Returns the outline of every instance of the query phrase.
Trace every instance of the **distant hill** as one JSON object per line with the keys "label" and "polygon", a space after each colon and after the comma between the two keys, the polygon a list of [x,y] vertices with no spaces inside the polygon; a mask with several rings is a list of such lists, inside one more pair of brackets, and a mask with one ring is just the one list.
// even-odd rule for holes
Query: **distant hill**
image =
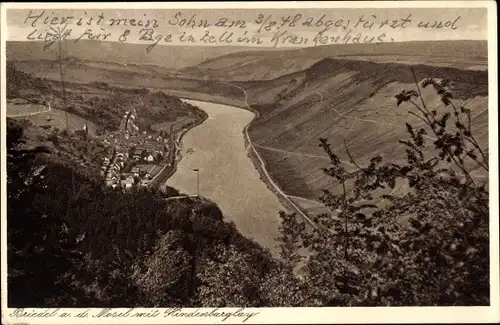
{"label": "distant hill", "polygon": [[[69,41],[63,43],[63,53],[64,57],[74,57],[82,60],[114,62],[120,64],[132,64],[153,65],[165,68],[174,69],[178,69],[199,64],[205,60],[229,53],[241,51],[262,50],[262,48],[241,47],[231,46],[178,46],[158,45],[148,54],[146,50],[147,45],[141,44],[135,44],[86,40],[77,42]],[[6,56],[7,60],[29,61],[30,60],[53,60],[57,59],[57,52],[50,49],[44,50],[45,42],[34,42],[6,41]]]}
{"label": "distant hill", "polygon": [[240,81],[257,80],[269,80],[308,68],[323,58],[338,58],[379,62],[391,62],[409,64],[423,64],[464,69],[485,70],[487,66],[487,60],[488,50],[486,41],[428,41],[424,42],[407,42],[371,44],[330,45],[289,50],[271,51],[247,51],[228,54],[208,60],[193,67],[186,68],[182,72],[185,77],[198,78],[208,76],[213,79]]}

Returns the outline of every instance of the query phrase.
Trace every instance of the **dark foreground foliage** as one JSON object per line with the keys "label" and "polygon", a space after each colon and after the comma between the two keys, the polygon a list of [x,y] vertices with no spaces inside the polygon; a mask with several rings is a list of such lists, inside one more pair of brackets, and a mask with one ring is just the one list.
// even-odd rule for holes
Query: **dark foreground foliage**
{"label": "dark foreground foliage", "polygon": [[[273,259],[269,253],[240,234],[232,224],[225,222],[217,206],[205,200],[166,201],[163,194],[148,190],[126,193],[106,189],[73,169],[42,158],[45,148],[24,149],[22,126],[9,120],[7,136],[8,188],[8,266],[9,306],[51,307],[202,306],[210,307],[249,306],[383,306],[436,305],[489,305],[489,292],[488,187],[469,173],[471,163],[489,171],[487,150],[480,148],[470,127],[470,113],[466,108],[453,106],[448,81],[425,80],[422,86],[433,86],[451,112],[437,112],[419,100],[420,90],[404,91],[396,96],[398,103],[409,102],[415,107],[412,112],[424,121],[425,127],[416,129],[407,124],[409,139],[401,141],[407,148],[407,162],[401,165],[390,163],[376,155],[367,166],[360,166],[348,152],[355,170],[347,170],[325,140],[321,139],[321,146],[331,159],[331,165],[323,171],[344,189],[341,193],[325,192],[322,199],[333,213],[315,217],[316,228],[307,226],[293,215],[283,214],[281,260]],[[307,257],[298,251],[304,247],[308,248]],[[399,193],[393,190],[402,186],[408,189]]]}
{"label": "dark foreground foliage", "polygon": [[[216,205],[205,200],[183,200],[166,202],[163,194],[147,190],[128,193],[107,189],[70,168],[42,158],[45,148],[23,149],[23,128],[16,122],[8,120],[8,232],[9,306],[138,306],[263,305],[258,279],[264,277],[275,264],[268,253],[256,244],[240,235],[233,225],[223,221],[223,217]],[[224,271],[221,267],[234,271],[240,267],[240,274],[231,286],[224,278]],[[233,300],[236,294],[239,300]]]}
{"label": "dark foreground foliage", "polygon": [[[409,139],[400,141],[406,148],[406,163],[402,165],[384,161],[380,156],[373,157],[367,166],[360,166],[345,147],[354,169],[349,170],[339,159],[325,139],[321,139],[320,145],[330,157],[331,166],[323,170],[334,182],[341,185],[341,194],[325,190],[322,200],[336,214],[325,214],[315,218],[316,228],[310,231],[294,217],[284,216],[284,230],[289,247],[304,245],[310,249],[311,255],[302,269],[303,281],[308,284],[305,296],[309,304],[337,306],[376,306],[489,305],[489,196],[487,178],[476,178],[469,172],[473,166],[488,174],[488,150],[480,147],[473,134],[470,111],[464,107],[456,107],[452,100],[451,83],[446,80],[439,81],[428,79],[417,85],[415,90],[403,91],[396,96],[398,106],[403,102],[409,102],[413,108],[409,113],[418,117],[425,126],[417,129],[407,123]],[[440,112],[427,106],[421,96],[420,87],[434,87],[448,111]],[[295,254],[294,259],[300,261],[301,257]],[[407,188],[399,193],[394,189]]]}

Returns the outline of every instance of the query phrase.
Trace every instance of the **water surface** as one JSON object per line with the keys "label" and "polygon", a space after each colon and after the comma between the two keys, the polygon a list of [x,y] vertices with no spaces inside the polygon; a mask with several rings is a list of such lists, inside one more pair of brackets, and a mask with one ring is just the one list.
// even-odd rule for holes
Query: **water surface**
{"label": "water surface", "polygon": [[280,222],[278,212],[283,209],[277,198],[261,180],[259,174],[248,156],[245,147],[243,129],[255,117],[252,112],[235,107],[213,103],[190,100],[183,100],[194,105],[205,111],[209,117],[205,122],[187,132],[182,139],[182,159],[178,164],[176,173],[167,181],[167,185],[175,188],[183,193],[197,195],[197,173],[192,169],[199,169],[199,187],[200,195],[216,202],[227,220],[233,221],[240,232],[247,237],[254,239],[262,245],[272,250],[276,243],[275,239],[278,235],[278,229]]}

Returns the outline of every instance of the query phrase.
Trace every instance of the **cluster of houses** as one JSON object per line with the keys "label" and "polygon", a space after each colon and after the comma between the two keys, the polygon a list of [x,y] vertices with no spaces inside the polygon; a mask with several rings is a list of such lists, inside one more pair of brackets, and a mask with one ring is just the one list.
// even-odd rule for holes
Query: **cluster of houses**
{"label": "cluster of houses", "polygon": [[133,160],[137,162],[147,161],[149,163],[161,161],[164,157],[164,153],[170,149],[168,143],[162,143],[160,139],[160,141],[152,141],[149,139],[145,141],[140,145],[135,146],[133,150],[131,155]]}
{"label": "cluster of houses", "polygon": [[151,151],[143,148],[132,148],[127,151],[117,151],[116,149],[114,154],[111,158],[105,157],[103,161],[101,173],[105,177],[106,185],[114,188],[119,187],[127,189],[136,186],[149,186],[151,181],[162,169],[164,164],[163,161],[164,153],[160,150]]}
{"label": "cluster of houses", "polygon": [[126,188],[131,187],[133,183],[133,179],[127,179],[123,180],[122,177],[121,172],[124,168],[126,162],[128,158],[128,154],[125,152],[117,152],[115,148],[111,158],[105,157],[103,159],[103,164],[101,168],[101,172],[105,177],[106,185],[115,188],[121,185],[122,187]]}
{"label": "cluster of houses", "polygon": [[108,134],[106,137],[112,139],[106,143],[113,144],[115,148],[110,158],[106,157],[104,159],[101,171],[101,175],[105,177],[105,181],[108,186],[115,188],[119,187],[124,189],[128,189],[138,186],[142,186],[147,187],[155,177],[163,168],[171,154],[173,144],[171,140],[165,139],[159,135],[150,135],[145,131],[139,132],[137,127],[133,123],[134,115],[127,112],[124,116],[124,120],[120,128],[119,135]]}

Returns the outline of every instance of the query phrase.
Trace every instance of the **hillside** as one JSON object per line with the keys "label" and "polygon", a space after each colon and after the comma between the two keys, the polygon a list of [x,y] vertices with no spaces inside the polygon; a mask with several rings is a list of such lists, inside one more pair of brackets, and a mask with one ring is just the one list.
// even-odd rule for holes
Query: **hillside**
{"label": "hillside", "polygon": [[[64,94],[67,101],[67,109],[70,113],[70,131],[81,128],[84,120],[89,121],[89,129],[93,132],[98,129],[115,130],[119,125],[124,113],[134,107],[138,113],[138,126],[144,129],[153,128],[158,124],[169,122],[174,123],[181,121],[200,123],[205,117],[203,112],[191,105],[182,102],[179,98],[165,94],[159,91],[150,91],[144,88],[126,88],[109,85],[90,75],[87,83],[78,83],[72,78],[70,72],[64,75],[65,92],[63,93],[60,75],[55,73],[58,66],[53,66],[54,74],[60,77],[52,79],[43,73],[36,74],[28,69],[24,71],[18,70],[11,61],[7,65],[7,95],[9,102],[7,107],[8,115],[13,114],[22,116],[21,109],[28,115],[34,110],[33,106],[46,107],[50,101],[53,111],[26,117],[34,123],[46,125],[46,119],[60,122],[64,108]],[[125,72],[115,71],[120,79],[126,79]],[[40,61],[37,67],[43,66],[47,61]],[[80,66],[82,71],[87,71],[85,64]],[[26,104],[14,103],[16,98]],[[65,73],[76,70],[65,69]],[[62,129],[61,125],[57,124],[58,129]]]}
{"label": "hillside", "polygon": [[[96,82],[96,80],[106,83],[111,86],[128,89],[146,88],[156,90],[174,89],[179,88],[184,89],[195,88],[200,86],[204,83],[200,80],[188,79],[184,79],[177,76],[176,72],[161,67],[136,64],[118,64],[114,62],[94,61],[82,60],[75,57],[71,57],[62,60],[61,64],[63,72],[63,76],[67,83],[78,84],[87,84]],[[37,60],[18,61],[9,59],[8,62],[18,70],[27,73],[31,74],[39,78],[56,81],[60,81],[60,75],[59,62],[45,59]]]}
{"label": "hillside", "polygon": [[[343,139],[348,143],[350,151],[359,163],[365,163],[376,153],[381,153],[390,160],[404,159],[404,148],[396,142],[407,137],[405,121],[417,127],[422,124],[417,118],[408,114],[411,107],[407,102],[398,107],[394,96],[402,90],[415,88],[411,71],[408,65],[393,63],[378,63],[332,59],[324,59],[303,71],[270,81],[248,82],[238,84],[247,91],[249,104],[259,111],[260,116],[249,129],[250,136],[267,164],[272,175],[288,194],[315,199],[321,194],[321,189],[329,186],[327,177],[320,170],[327,162],[326,157],[318,145],[318,137],[328,138],[334,150],[345,162],[349,160],[344,150]],[[488,89],[487,72],[473,71],[417,65],[413,67],[419,81],[427,77],[449,79],[454,82],[454,93],[456,101],[471,110],[474,124],[481,134],[479,141],[487,146],[488,136],[487,129],[488,117],[487,102]],[[441,112],[451,109],[441,104],[434,90],[424,89],[423,93],[424,101]]]}
{"label": "hillside", "polygon": [[[389,62],[405,64],[423,64],[441,67],[450,67],[475,70],[485,70],[487,66],[487,43],[483,41],[417,42],[399,43],[387,43],[376,45],[333,45],[299,49],[278,49],[238,47],[191,47],[187,48],[162,46],[161,50],[179,51],[182,58],[173,62],[164,62],[161,58],[161,52],[144,55],[142,45],[102,42],[103,46],[99,47],[100,43],[89,41],[89,47],[82,47],[80,42],[76,43],[71,42],[65,43],[63,66],[66,79],[81,83],[89,83],[97,79],[115,85],[134,88],[140,85],[146,88],[165,89],[196,89],[202,85],[204,80],[238,81],[261,80],[271,80],[306,69],[324,58],[336,58],[384,63]],[[7,57],[19,70],[33,73],[38,77],[56,80],[60,79],[59,68],[54,51],[41,51],[42,44],[29,42],[7,42]],[[189,58],[198,55],[196,59]]]}
{"label": "hillside", "polygon": [[[131,64],[152,65],[164,68],[173,69],[177,69],[198,64],[208,59],[234,52],[254,50],[262,50],[262,48],[255,48],[231,46],[178,46],[158,45],[149,53],[145,50],[148,45],[140,44],[123,43],[113,42],[104,42],[88,40],[82,40],[77,42],[69,41],[63,43],[63,57],[75,57],[81,60],[92,61],[100,61],[113,62],[119,64]],[[6,56],[7,60],[17,60],[21,61],[40,60],[48,60],[52,61],[57,59],[57,52],[53,49],[44,50],[45,43],[41,42],[31,42],[9,41],[6,44]]]}

